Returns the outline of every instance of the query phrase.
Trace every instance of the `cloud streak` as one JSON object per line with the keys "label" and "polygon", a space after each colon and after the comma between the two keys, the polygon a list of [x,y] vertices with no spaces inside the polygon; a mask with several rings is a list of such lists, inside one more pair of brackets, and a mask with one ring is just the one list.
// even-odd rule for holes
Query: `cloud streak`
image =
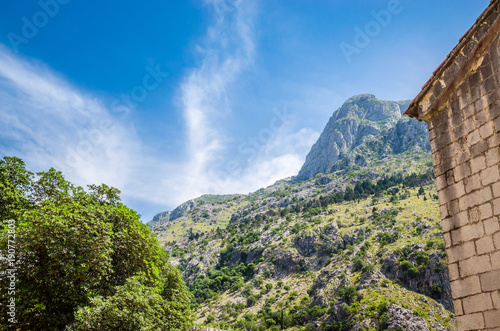
{"label": "cloud streak", "polygon": [[128,127],[92,97],[87,96],[75,89],[48,69],[17,57],[2,47],[0,51],[0,102],[0,136],[2,140],[3,153],[18,155],[20,151],[28,163],[39,169],[58,168],[79,184],[106,182],[115,186],[123,186],[125,178],[129,175],[127,167],[121,167],[120,164],[130,164],[133,160],[132,156],[140,147],[132,128]]}
{"label": "cloud streak", "polygon": [[207,36],[197,48],[202,57],[200,67],[190,72],[181,87],[183,112],[188,133],[187,138],[188,150],[190,157],[188,166],[190,175],[186,182],[195,192],[202,193],[204,178],[211,163],[223,148],[223,128],[216,124],[231,111],[230,96],[227,91],[229,86],[245,68],[249,66],[253,60],[254,46],[251,25],[254,13],[253,3],[240,1],[231,2],[216,0],[211,0],[206,2],[212,8],[215,18],[213,26],[208,29]]}

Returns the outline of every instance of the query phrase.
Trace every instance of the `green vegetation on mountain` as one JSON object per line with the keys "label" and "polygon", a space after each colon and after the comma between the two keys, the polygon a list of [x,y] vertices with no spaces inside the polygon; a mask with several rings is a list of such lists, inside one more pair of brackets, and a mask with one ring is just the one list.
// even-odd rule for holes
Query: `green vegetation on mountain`
{"label": "green vegetation on mountain", "polygon": [[[139,221],[139,214],[120,203],[119,190],[103,185],[90,185],[87,191],[66,181],[60,172],[53,169],[35,174],[26,170],[23,161],[17,158],[5,157],[0,162],[0,247],[2,254],[0,274],[1,281],[0,316],[1,325],[14,325],[16,330],[62,330],[69,327],[73,330],[191,330],[192,316],[190,308],[190,295],[176,268],[169,265],[167,255],[149,229]],[[10,297],[15,301],[15,316],[9,315],[7,304],[12,305]]]}
{"label": "green vegetation on mountain", "polygon": [[[193,295],[193,307],[200,323],[205,323],[225,329],[258,330],[278,329],[342,330],[383,329],[398,323],[395,319],[399,316],[410,314],[412,323],[425,329],[454,329],[451,297],[429,151],[405,153],[381,160],[369,170],[363,168],[320,175],[304,182],[282,181],[247,196],[234,197],[232,201],[205,206],[206,210],[229,209],[234,211],[229,224],[213,229],[219,213],[211,213],[207,219],[197,217],[201,210],[194,209],[167,227],[153,229],[155,233],[183,228],[182,224],[197,224],[197,236],[192,236],[193,228],[185,228],[185,232],[175,231],[176,239],[165,242],[165,247],[172,255],[172,263],[178,263]],[[202,231],[205,223],[208,230]]]}
{"label": "green vegetation on mountain", "polygon": [[238,195],[202,203],[192,199],[178,207],[175,218],[153,227],[153,232],[178,266],[193,295],[192,304],[198,323],[234,330],[455,330],[452,300],[427,133],[424,125],[400,116],[409,102],[381,101],[367,94],[352,97],[334,114],[318,141],[312,149],[299,175],[246,195]]}

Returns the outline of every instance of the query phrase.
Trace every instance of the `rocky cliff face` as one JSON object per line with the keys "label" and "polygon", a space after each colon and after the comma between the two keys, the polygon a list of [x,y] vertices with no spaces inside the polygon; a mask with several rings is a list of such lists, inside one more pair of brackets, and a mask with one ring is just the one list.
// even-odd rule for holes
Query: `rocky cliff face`
{"label": "rocky cliff face", "polygon": [[295,180],[305,180],[313,177],[319,173],[327,173],[354,165],[364,166],[375,159],[389,155],[411,150],[430,150],[428,135],[426,125],[407,118],[402,118],[402,113],[408,107],[409,101],[394,102],[378,100],[373,94],[362,94],[353,97],[348,100],[333,114],[319,138],[307,156],[305,163]]}
{"label": "rocky cliff face", "polygon": [[169,211],[163,211],[165,212],[161,212],[155,215],[151,221],[147,223],[149,225],[147,226],[153,227],[165,224],[166,223],[170,220],[170,216],[171,212]]}

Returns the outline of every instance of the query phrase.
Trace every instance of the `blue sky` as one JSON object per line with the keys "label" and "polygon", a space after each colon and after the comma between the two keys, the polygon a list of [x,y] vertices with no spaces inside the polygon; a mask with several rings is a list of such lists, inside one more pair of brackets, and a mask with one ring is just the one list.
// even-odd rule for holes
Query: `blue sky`
{"label": "blue sky", "polygon": [[205,193],[247,193],[297,173],[310,149],[334,111],[350,96],[367,92],[385,100],[413,99],[432,73],[488,4],[489,0],[398,0],[301,0],[249,1],[209,0],[162,1],[29,0],[2,2],[0,8],[0,154],[21,157],[34,172],[54,167],[62,171],[69,180],[79,185],[106,183],[120,189],[125,203],[140,213],[147,222],[157,212],[171,209],[185,201]]}

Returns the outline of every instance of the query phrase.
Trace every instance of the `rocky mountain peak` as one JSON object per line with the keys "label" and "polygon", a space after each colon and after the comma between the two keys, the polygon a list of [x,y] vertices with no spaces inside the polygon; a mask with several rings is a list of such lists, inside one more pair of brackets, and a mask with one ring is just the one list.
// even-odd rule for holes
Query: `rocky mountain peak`
{"label": "rocky mountain peak", "polygon": [[371,94],[361,94],[349,98],[332,116],[318,140],[312,147],[301,170],[295,179],[300,181],[311,178],[320,173],[326,173],[336,170],[343,169],[354,164],[365,165],[373,158],[385,155],[404,152],[413,148],[430,150],[427,130],[425,124],[402,117],[402,113],[408,108],[409,101],[381,101]]}
{"label": "rocky mountain peak", "polygon": [[397,118],[401,118],[401,110],[398,103],[378,100],[375,95],[369,94],[361,94],[349,98],[335,114],[335,120],[351,117],[355,117],[372,121],[378,121],[387,119],[392,117]]}

